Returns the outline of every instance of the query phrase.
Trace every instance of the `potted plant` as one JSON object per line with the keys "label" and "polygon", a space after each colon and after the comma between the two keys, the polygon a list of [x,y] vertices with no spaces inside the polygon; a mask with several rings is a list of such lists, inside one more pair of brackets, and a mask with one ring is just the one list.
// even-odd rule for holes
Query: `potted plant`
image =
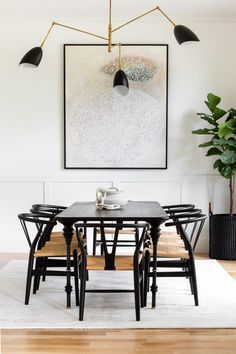
{"label": "potted plant", "polygon": [[208,123],[208,127],[192,131],[193,134],[208,135],[209,137],[208,141],[199,145],[198,147],[209,148],[205,156],[215,156],[213,168],[218,170],[221,176],[229,180],[229,214],[213,214],[211,210],[211,204],[209,204],[210,218],[209,222],[210,228],[210,250],[209,254],[211,258],[222,259],[227,259],[231,260],[236,259],[236,215],[233,214],[234,200],[234,192],[236,168],[236,110],[232,108],[226,111],[218,107],[221,101],[221,98],[211,93],[209,93],[205,102],[210,112],[209,114],[201,113],[196,114],[203,120]]}

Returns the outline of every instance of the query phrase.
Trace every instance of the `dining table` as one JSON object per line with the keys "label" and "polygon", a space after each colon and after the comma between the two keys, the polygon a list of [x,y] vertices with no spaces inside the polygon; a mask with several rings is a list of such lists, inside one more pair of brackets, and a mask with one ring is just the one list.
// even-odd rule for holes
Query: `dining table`
{"label": "dining table", "polygon": [[56,215],[55,220],[62,224],[63,224],[63,233],[65,238],[67,259],[66,260],[66,270],[67,272],[65,289],[67,300],[67,307],[71,307],[71,294],[72,290],[71,281],[71,244],[74,231],[74,224],[78,222],[102,222],[109,221],[119,223],[127,221],[140,222],[147,222],[150,226],[150,234],[153,246],[153,269],[152,284],[150,288],[152,295],[152,307],[156,307],[156,293],[158,288],[156,280],[157,256],[157,247],[160,234],[160,225],[168,220],[168,216],[158,201],[130,201],[123,207],[118,209],[100,210],[96,208],[95,202],[91,201],[77,201],[60,213]]}

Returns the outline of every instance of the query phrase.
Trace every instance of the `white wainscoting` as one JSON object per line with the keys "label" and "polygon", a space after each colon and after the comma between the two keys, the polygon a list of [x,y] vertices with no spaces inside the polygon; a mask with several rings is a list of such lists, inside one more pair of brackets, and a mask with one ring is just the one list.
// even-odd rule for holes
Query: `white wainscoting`
{"label": "white wainscoting", "polygon": [[29,211],[29,209],[33,203],[44,203],[44,182],[42,181],[34,182],[25,180],[27,181],[9,182],[0,182],[0,192],[1,200],[0,207],[1,223],[0,242],[0,246],[1,252],[23,252],[28,251],[28,245],[25,238],[20,222],[17,216],[20,213]]}
{"label": "white wainscoting", "polygon": [[[21,177],[20,180],[7,179],[7,178],[0,180],[0,190],[1,202],[0,206],[1,224],[1,231],[0,238],[1,252],[24,252],[28,250],[28,246],[25,239],[24,234],[17,216],[20,212],[28,212],[33,203],[50,203],[62,205],[69,205],[76,201],[91,200],[95,200],[96,190],[98,186],[102,186],[107,187],[111,185],[111,180],[107,179],[94,180],[91,176],[82,180],[78,180],[75,176],[71,176],[67,179],[58,177],[54,178],[43,176],[29,179]],[[228,199],[226,182],[220,177],[215,175],[185,176],[178,175],[174,176],[169,175],[155,180],[139,181],[135,177],[133,181],[120,180],[119,182],[113,182],[126,192],[128,199],[133,200],[157,200],[162,204],[193,203],[198,207],[202,209],[204,213],[208,213],[208,203],[211,201],[216,212],[227,212],[227,199]],[[198,247],[199,251],[208,251],[208,222],[206,222]]]}

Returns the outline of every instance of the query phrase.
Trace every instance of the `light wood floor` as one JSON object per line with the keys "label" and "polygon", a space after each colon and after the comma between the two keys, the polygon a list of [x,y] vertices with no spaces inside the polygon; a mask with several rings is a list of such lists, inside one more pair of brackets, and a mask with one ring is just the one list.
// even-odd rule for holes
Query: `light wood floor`
{"label": "light wood floor", "polygon": [[[84,354],[121,354],[206,354],[236,354],[236,329],[177,329],[164,330],[156,329],[148,330],[142,329],[128,330],[124,330],[21,330],[2,330],[2,354],[51,354],[55,353],[62,354],[73,354],[77,353]],[[226,270],[236,281],[236,261],[218,261]],[[0,255],[0,268],[12,259],[26,258],[25,255],[12,254],[8,255]],[[198,255],[196,259],[207,259],[207,255]]]}

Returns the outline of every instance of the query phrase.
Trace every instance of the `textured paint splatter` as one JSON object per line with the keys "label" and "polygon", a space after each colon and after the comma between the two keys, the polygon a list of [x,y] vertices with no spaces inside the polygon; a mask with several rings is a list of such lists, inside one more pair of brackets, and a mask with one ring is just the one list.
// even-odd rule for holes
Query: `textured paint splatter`
{"label": "textured paint splatter", "polygon": [[[118,166],[123,167],[153,167],[157,165],[164,166],[165,162],[163,157],[165,148],[164,124],[163,119],[164,115],[160,105],[157,100],[145,93],[139,90],[131,90],[128,96],[124,98],[116,94],[112,88],[102,91],[99,95],[91,97],[85,102],[78,105],[73,111],[67,126],[68,141],[69,165],[74,166],[114,167]],[[157,149],[157,141],[160,148]]]}
{"label": "textured paint splatter", "polygon": [[[144,82],[151,80],[154,76],[159,70],[158,65],[152,60],[148,58],[139,56],[122,56],[121,61],[121,68],[126,74],[129,80],[133,81],[137,81]],[[117,58],[101,68],[103,72],[109,75],[114,75],[119,68],[119,59]]]}

